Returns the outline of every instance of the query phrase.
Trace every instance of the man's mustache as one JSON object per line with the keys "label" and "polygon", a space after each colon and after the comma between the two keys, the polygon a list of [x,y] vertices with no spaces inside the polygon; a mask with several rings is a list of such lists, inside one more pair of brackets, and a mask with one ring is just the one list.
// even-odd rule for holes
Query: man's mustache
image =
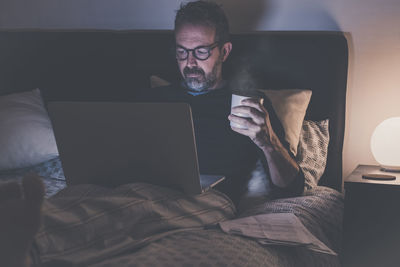
{"label": "man's mustache", "polygon": [[198,74],[203,75],[205,74],[203,70],[199,68],[191,68],[185,67],[183,71],[184,75],[194,74]]}

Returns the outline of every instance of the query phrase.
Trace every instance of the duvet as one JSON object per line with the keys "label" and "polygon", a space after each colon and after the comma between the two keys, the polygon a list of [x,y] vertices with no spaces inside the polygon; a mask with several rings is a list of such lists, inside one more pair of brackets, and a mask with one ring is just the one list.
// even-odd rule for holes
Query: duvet
{"label": "duvet", "polygon": [[[144,183],[127,184],[113,189],[92,185],[83,185],[68,187],[58,179],[45,176],[44,181],[48,189],[53,190],[50,197],[43,204],[43,224],[35,239],[31,255],[36,266],[340,266],[339,257],[314,252],[301,247],[263,246],[251,239],[224,233],[216,226],[218,222],[234,218],[260,214],[289,212],[295,214],[314,235],[340,255],[342,229],[343,195],[334,190],[326,187],[319,186],[307,191],[301,197],[268,200],[251,207],[238,214],[232,202],[223,194],[214,190],[195,196],[188,196],[176,191]],[[3,181],[18,178],[18,174],[0,176]]]}

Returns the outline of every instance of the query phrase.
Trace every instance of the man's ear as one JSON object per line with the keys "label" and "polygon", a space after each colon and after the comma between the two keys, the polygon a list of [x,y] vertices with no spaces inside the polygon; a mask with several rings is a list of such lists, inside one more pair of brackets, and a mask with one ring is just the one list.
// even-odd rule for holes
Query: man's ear
{"label": "man's ear", "polygon": [[232,49],[232,43],[230,42],[228,42],[224,44],[222,48],[223,62],[227,59]]}

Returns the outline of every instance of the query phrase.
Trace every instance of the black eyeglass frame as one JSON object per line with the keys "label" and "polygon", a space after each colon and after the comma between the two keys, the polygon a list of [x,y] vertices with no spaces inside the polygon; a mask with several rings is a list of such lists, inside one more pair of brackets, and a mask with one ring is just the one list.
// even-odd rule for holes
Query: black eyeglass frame
{"label": "black eyeglass frame", "polygon": [[[198,60],[202,61],[206,60],[212,55],[211,51],[220,44],[217,42],[213,43],[213,44],[205,46],[199,46],[192,49],[188,49],[180,45],[176,45],[175,47],[175,51],[176,59],[181,61],[185,60],[189,57],[189,53],[192,52],[193,56]],[[199,58],[197,54],[196,55],[196,51],[198,51],[198,49],[205,49],[203,48],[207,49],[207,53],[208,53],[206,58]],[[177,54],[177,48],[180,48],[186,51],[186,57],[184,58],[179,58]]]}

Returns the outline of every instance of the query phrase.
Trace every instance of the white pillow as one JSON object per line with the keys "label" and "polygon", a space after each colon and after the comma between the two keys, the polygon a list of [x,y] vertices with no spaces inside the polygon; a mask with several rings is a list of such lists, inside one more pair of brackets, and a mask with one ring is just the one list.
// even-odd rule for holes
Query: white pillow
{"label": "white pillow", "polygon": [[312,90],[292,89],[285,89],[281,90],[259,90],[262,92],[270,99],[273,107],[285,131],[285,138],[290,146],[290,150],[295,157],[297,154],[297,149],[299,142],[299,138],[302,126],[308,105],[312,94]]}
{"label": "white pillow", "polygon": [[31,91],[0,96],[0,171],[28,167],[40,163],[58,156],[58,152],[53,132],[52,126],[42,100],[39,89],[36,89]]}
{"label": "white pillow", "polygon": [[[299,142],[299,138],[302,126],[308,105],[311,98],[312,92],[311,90],[294,89],[272,90],[266,90],[260,89],[260,91],[266,95],[271,101],[273,107],[285,131],[285,139],[289,144],[290,150],[295,157],[297,154],[297,149]],[[157,76],[153,75],[150,78],[150,82],[151,88],[168,85],[171,83]]]}

